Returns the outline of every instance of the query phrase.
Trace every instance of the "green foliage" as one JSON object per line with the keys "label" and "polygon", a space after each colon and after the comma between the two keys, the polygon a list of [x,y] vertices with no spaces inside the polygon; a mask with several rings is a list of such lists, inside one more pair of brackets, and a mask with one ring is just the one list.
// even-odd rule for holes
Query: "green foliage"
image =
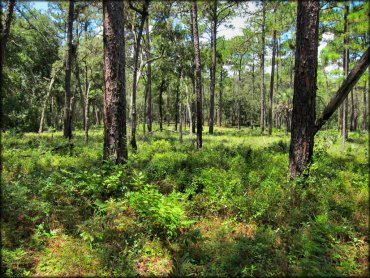
{"label": "green foliage", "polygon": [[101,163],[102,131],[92,130],[89,146],[83,143],[82,132],[76,132],[73,153],[51,151],[56,146],[63,146],[65,142],[60,132],[46,133],[39,135],[28,133],[20,134],[5,132],[4,137],[3,205],[2,234],[4,265],[2,272],[10,276],[39,275],[123,275],[127,276],[148,275],[269,276],[292,275],[365,275],[367,267],[368,180],[365,150],[368,139],[351,132],[347,146],[344,151],[335,130],[318,133],[309,177],[290,182],[287,174],[288,154],[288,138],[282,130],[273,136],[263,136],[250,129],[221,129],[216,135],[205,135],[204,140],[208,142],[200,151],[191,146],[191,140],[186,134],[182,146],[177,141],[177,135],[157,132],[149,137],[147,142],[139,143],[139,151],[131,155],[126,166],[116,166],[108,162]]}
{"label": "green foliage", "polygon": [[163,233],[170,238],[176,237],[179,229],[185,227],[192,222],[186,219],[185,208],[183,204],[184,198],[180,193],[173,192],[168,195],[163,195],[154,187],[150,185],[144,185],[140,191],[130,192],[128,196],[130,205],[134,208],[150,230],[155,233]]}

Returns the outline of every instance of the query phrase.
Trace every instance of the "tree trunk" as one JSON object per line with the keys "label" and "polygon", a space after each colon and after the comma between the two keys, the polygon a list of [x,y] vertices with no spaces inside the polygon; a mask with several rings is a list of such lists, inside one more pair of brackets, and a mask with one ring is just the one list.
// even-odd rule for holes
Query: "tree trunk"
{"label": "tree trunk", "polygon": [[291,137],[289,156],[289,166],[290,174],[292,178],[302,174],[306,167],[310,162],[312,157],[314,142],[315,112],[316,85],[317,77],[318,38],[319,16],[320,4],[318,0],[298,1],[297,18],[296,47],[295,62],[294,88]]}
{"label": "tree trunk", "polygon": [[[275,43],[276,49],[276,67],[276,93],[279,93],[279,81],[280,83],[279,74],[279,68],[281,72],[281,65],[279,65],[280,60],[279,51],[280,44],[279,43],[280,40],[275,38],[276,45]],[[276,20],[275,23],[276,25]]]}
{"label": "tree trunk", "polygon": [[160,87],[159,98],[159,107],[160,123],[159,121],[160,125],[160,131],[164,130],[163,129],[163,93],[164,89],[165,81],[162,79]]}
{"label": "tree trunk", "polygon": [[130,124],[131,128],[131,134],[130,143],[133,149],[137,151],[136,134],[137,119],[136,102],[136,97],[138,81],[139,58],[139,54],[141,45],[141,40],[145,22],[146,22],[146,17],[148,16],[148,12],[149,0],[145,0],[142,11],[140,11],[141,19],[137,37],[134,50],[134,61],[133,82],[133,86],[131,102],[131,120]]}
{"label": "tree trunk", "polygon": [[193,133],[193,128],[192,113],[190,103],[190,99],[188,87],[186,83],[185,81],[185,83],[186,100],[186,101],[188,113],[189,118],[189,122],[190,128],[189,126],[190,137],[192,137],[192,136],[194,132]]}
{"label": "tree trunk", "polygon": [[366,89],[366,81],[365,81],[363,89],[363,103],[362,120],[362,129],[364,132],[367,128],[367,106]]}
{"label": "tree trunk", "polygon": [[264,76],[264,65],[265,45],[265,20],[266,4],[267,3],[263,2],[262,15],[262,30],[261,55],[260,76],[261,79],[260,84],[260,130],[262,134],[264,132],[265,122],[265,97]]}
{"label": "tree trunk", "polygon": [[88,80],[88,68],[86,62],[85,63],[85,93],[84,91],[85,99],[85,108],[84,106],[85,114],[84,112],[85,118],[85,130],[84,128],[85,134],[84,139],[85,143],[88,143],[88,139],[89,123],[89,109],[90,105],[89,98],[90,87],[90,83]]}
{"label": "tree trunk", "polygon": [[350,131],[355,131],[355,111],[354,94],[352,89],[350,95],[351,100],[350,113]]}
{"label": "tree trunk", "polygon": [[[9,0],[8,3],[7,8],[7,12],[5,20],[5,26],[3,26],[2,22],[3,24],[2,18],[3,14],[2,7],[0,7],[0,33],[1,31],[0,38],[0,133],[4,130],[3,115],[3,96],[4,98],[3,91],[3,69],[5,62],[6,46],[10,32],[10,29],[14,10],[15,2],[15,0]],[[2,147],[0,147],[0,170],[2,170],[2,164],[1,160]]]}
{"label": "tree trunk", "polygon": [[329,103],[325,108],[320,117],[316,122],[315,127],[315,133],[320,129],[336,110],[344,101],[352,89],[356,84],[362,75],[366,70],[370,63],[370,47],[364,53],[361,58],[356,64],[347,77],[338,90],[335,96],[331,99]]}
{"label": "tree trunk", "polygon": [[149,62],[148,61],[147,68],[147,82],[146,86],[147,96],[147,118],[148,132],[152,132],[152,124],[153,120],[152,115],[152,106],[153,108],[152,101],[151,82],[151,70],[150,51],[150,41],[149,22],[149,15],[146,20],[146,29],[147,41],[146,39],[147,47],[147,58]]}
{"label": "tree trunk", "polygon": [[273,99],[274,81],[274,74],[275,64],[276,46],[276,30],[273,30],[273,41],[272,58],[271,77],[270,81],[270,85],[269,104],[269,120],[268,135],[271,135],[272,133],[272,117],[273,119],[272,111]]}
{"label": "tree trunk", "polygon": [[[196,124],[196,101],[197,100],[192,100],[191,106],[191,110],[192,128],[192,133],[195,134]],[[195,63],[193,58],[192,63],[192,70],[191,74],[192,88],[192,99],[193,99],[196,91],[195,84]],[[191,42],[194,46],[194,27],[193,23],[194,19],[193,18],[193,14],[191,10],[190,15],[191,19],[190,22],[191,38]]]}
{"label": "tree trunk", "polygon": [[182,109],[183,111],[182,104],[182,96],[181,85],[183,77],[182,75],[182,71],[180,68],[180,78],[178,91],[179,93],[179,100],[178,98],[179,103],[178,107],[179,123],[179,137],[180,145],[183,141],[182,122]]}
{"label": "tree trunk", "polygon": [[55,81],[55,77],[58,72],[59,71],[55,72],[51,78],[48,89],[47,94],[44,101],[43,105],[42,110],[40,121],[39,129],[38,133],[42,133],[43,131],[43,127],[45,115],[46,107],[47,107],[47,103],[51,95],[52,91],[52,87]]}
{"label": "tree trunk", "polygon": [[125,42],[123,18],[124,6],[124,1],[113,1],[103,0],[103,31],[104,53],[104,122],[104,159],[108,159],[112,154],[116,164],[125,163],[128,157],[127,149],[126,128],[126,91],[125,68]]}
{"label": "tree trunk", "polygon": [[[348,47],[348,40],[347,36],[348,28],[348,19],[349,7],[347,2],[345,6],[344,19],[344,35],[345,33],[344,42],[344,46],[345,48],[343,54],[343,75],[346,76],[348,75],[349,52]],[[342,145],[344,148],[345,144],[345,143],[348,138],[348,125],[347,127],[348,122],[347,117],[348,119],[348,98],[346,98],[343,105],[343,114],[342,135]]]}
{"label": "tree trunk", "polygon": [[180,74],[180,77],[178,85],[176,90],[176,94],[175,109],[175,130],[176,132],[178,128],[179,116],[181,119],[180,107],[179,109],[180,93],[181,76],[181,72]]}
{"label": "tree trunk", "polygon": [[201,63],[199,43],[198,24],[197,5],[196,0],[192,0],[192,14],[193,26],[194,48],[195,71],[195,85],[197,97],[197,148],[202,148],[202,123],[203,119],[202,110],[202,86],[201,82],[202,78],[201,77]]}
{"label": "tree trunk", "polygon": [[223,90],[223,64],[221,64],[220,76],[220,80],[219,97],[219,105],[218,120],[218,124],[221,128],[222,124],[222,109],[223,104],[222,100]]}
{"label": "tree trunk", "polygon": [[358,130],[357,126],[358,128],[358,105],[359,107],[358,98],[358,93],[356,93],[357,91],[357,87],[355,87],[354,92],[355,90],[354,95],[354,99],[353,116],[353,131],[357,131]]}
{"label": "tree trunk", "polygon": [[167,90],[166,105],[166,116],[167,126],[171,125],[170,124],[170,95]]}
{"label": "tree trunk", "polygon": [[210,82],[210,104],[209,125],[209,133],[213,135],[214,125],[214,114],[215,99],[214,101],[215,96],[216,70],[217,62],[216,58],[216,54],[217,44],[216,46],[217,38],[217,0],[214,0],[213,3],[212,11],[211,34],[211,41],[212,59]]}
{"label": "tree trunk", "polygon": [[64,130],[63,128],[64,137],[70,140],[72,137],[72,111],[70,110],[71,106],[71,73],[72,65],[73,45],[72,41],[73,39],[72,28],[73,30],[74,10],[74,0],[70,0],[69,3],[68,21],[67,40],[67,49],[66,62],[65,85],[65,92],[64,115]]}

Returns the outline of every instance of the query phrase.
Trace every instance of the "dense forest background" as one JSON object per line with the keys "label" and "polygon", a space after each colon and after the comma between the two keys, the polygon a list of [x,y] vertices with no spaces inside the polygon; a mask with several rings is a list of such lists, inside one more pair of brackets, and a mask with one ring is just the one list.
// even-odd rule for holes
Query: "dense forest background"
{"label": "dense forest background", "polygon": [[2,275],[96,275],[100,276],[135,275],[241,275],[245,276],[290,275],[368,275],[368,230],[369,70],[369,36],[370,2],[364,1],[252,1],[55,1],[47,2],[1,1],[1,68],[2,218]]}

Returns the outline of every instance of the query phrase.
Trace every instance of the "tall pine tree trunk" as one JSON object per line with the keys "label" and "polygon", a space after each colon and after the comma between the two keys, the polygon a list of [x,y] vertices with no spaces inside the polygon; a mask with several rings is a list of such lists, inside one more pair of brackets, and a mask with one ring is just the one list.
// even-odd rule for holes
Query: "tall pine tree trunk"
{"label": "tall pine tree trunk", "polygon": [[146,85],[147,99],[147,120],[148,132],[152,132],[152,124],[153,120],[152,115],[152,106],[153,108],[152,101],[151,82],[151,74],[150,47],[150,41],[149,22],[149,15],[146,20],[146,34],[147,38],[146,43],[148,53],[147,56],[148,61],[149,61],[147,65],[147,81]]}
{"label": "tall pine tree trunk", "polygon": [[195,74],[195,86],[196,92],[197,122],[197,148],[202,148],[202,124],[203,120],[202,107],[202,87],[201,80],[202,82],[201,73],[201,66],[200,49],[199,44],[198,23],[197,4],[196,0],[192,0],[192,14],[193,26],[194,48]]}
{"label": "tall pine tree trunk", "polygon": [[88,143],[88,139],[89,137],[88,133],[89,129],[89,110],[90,106],[89,97],[90,87],[90,83],[88,79],[88,69],[86,61],[85,64],[85,93],[84,91],[85,99],[85,108],[84,106],[85,114],[85,130],[84,128],[85,134],[84,139],[85,143]]}
{"label": "tall pine tree trunk", "polygon": [[138,82],[139,58],[140,49],[141,45],[141,40],[145,22],[148,15],[149,0],[145,0],[144,2],[142,11],[139,11],[141,15],[140,25],[139,28],[134,50],[134,61],[133,82],[133,86],[131,102],[131,122],[130,120],[131,134],[130,143],[133,149],[137,150],[136,136],[137,120],[136,98]]}
{"label": "tall pine tree trunk", "polygon": [[68,21],[67,34],[67,50],[66,61],[65,84],[65,92],[64,115],[64,126],[63,133],[65,138],[72,139],[72,114],[71,107],[73,107],[71,104],[71,74],[72,66],[73,46],[72,39],[73,41],[73,36],[72,32],[73,28],[74,12],[74,0],[70,0],[69,3]]}
{"label": "tall pine tree trunk", "polygon": [[215,95],[216,73],[216,69],[217,63],[216,54],[217,44],[216,46],[217,38],[217,0],[213,0],[212,12],[211,33],[211,41],[212,59],[210,82],[210,103],[209,124],[209,133],[213,135],[214,125],[214,121],[215,99],[214,101]]}
{"label": "tall pine tree trunk", "polygon": [[260,130],[262,134],[264,132],[265,124],[265,96],[264,75],[264,65],[265,45],[265,20],[266,4],[267,3],[263,2],[262,19],[262,28],[261,49],[261,54],[260,75],[260,125]]}
{"label": "tall pine tree trunk", "polygon": [[319,16],[320,4],[318,0],[298,1],[297,20],[296,45],[295,62],[294,88],[291,137],[289,156],[289,168],[291,177],[295,177],[302,174],[312,157],[314,142],[315,116],[315,106],[317,73],[318,43],[318,38]]}
{"label": "tall pine tree trunk", "polygon": [[272,112],[273,98],[274,80],[275,59],[276,51],[276,30],[273,30],[273,41],[272,60],[271,74],[270,85],[269,104],[269,118],[268,135],[271,135],[272,133],[272,119],[273,117]]}
{"label": "tall pine tree trunk", "polygon": [[165,82],[164,79],[162,79],[160,87],[159,96],[159,109],[160,123],[159,121],[160,127],[160,131],[164,130],[163,129],[163,94]]}
{"label": "tall pine tree trunk", "polygon": [[193,125],[192,114],[190,102],[190,97],[188,87],[186,83],[185,81],[185,84],[186,100],[188,114],[189,118],[189,123],[190,127],[189,128],[190,136],[191,138],[194,132],[193,131]]}
{"label": "tall pine tree trunk", "polygon": [[[348,40],[347,36],[348,28],[348,19],[349,7],[347,2],[345,6],[344,21],[344,35],[345,33],[344,42],[344,46],[345,48],[343,54],[343,75],[346,77],[348,74],[349,53],[348,46]],[[348,138],[348,108],[348,98],[346,98],[343,105],[343,114],[342,121],[343,119],[342,126],[342,145],[344,148],[345,144],[345,143]]]}
{"label": "tall pine tree trunk", "polygon": [[362,129],[364,132],[367,128],[367,106],[366,89],[366,81],[365,81],[363,89],[363,103],[362,120]]}
{"label": "tall pine tree trunk", "polygon": [[222,119],[223,103],[222,99],[223,93],[223,65],[221,62],[220,78],[219,95],[219,103],[218,120],[218,124],[221,128],[222,124]]}
{"label": "tall pine tree trunk", "polygon": [[124,9],[124,1],[115,1],[103,0],[103,31],[104,53],[104,64],[103,68],[104,72],[104,159],[108,159],[112,155],[116,164],[125,163],[128,157],[127,149],[126,126],[126,91],[125,68],[125,43],[123,15]]}

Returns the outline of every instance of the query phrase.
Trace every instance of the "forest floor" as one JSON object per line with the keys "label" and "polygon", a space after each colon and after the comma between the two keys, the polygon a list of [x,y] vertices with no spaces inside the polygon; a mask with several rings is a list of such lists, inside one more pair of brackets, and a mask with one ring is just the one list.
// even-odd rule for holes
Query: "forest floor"
{"label": "forest floor", "polygon": [[82,131],[76,131],[71,149],[60,132],[42,134],[7,132],[3,134],[2,211],[2,274],[13,275],[83,276],[138,275],[270,276],[283,275],[368,275],[368,237],[369,181],[367,160],[368,150],[368,138],[366,134],[350,133],[348,142],[343,149],[337,130],[322,131],[317,135],[313,160],[309,177],[290,182],[288,175],[289,138],[283,131],[273,130],[273,136],[261,136],[257,129],[216,128],[215,135],[204,134],[203,149],[197,150],[187,134],[182,145],[178,141],[178,133],[159,131],[147,136],[145,141],[139,140],[137,154],[129,150],[128,165],[118,166],[102,161],[103,129],[95,128],[90,131],[90,142],[85,145]]}

